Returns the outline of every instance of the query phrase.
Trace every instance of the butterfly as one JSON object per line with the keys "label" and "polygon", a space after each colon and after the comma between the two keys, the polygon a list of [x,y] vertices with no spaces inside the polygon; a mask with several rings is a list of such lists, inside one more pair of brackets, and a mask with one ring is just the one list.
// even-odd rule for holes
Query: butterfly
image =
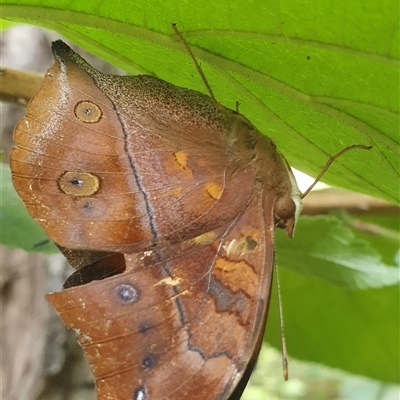
{"label": "butterfly", "polygon": [[42,87],[29,104],[26,115],[16,127],[14,136],[17,146],[13,149],[10,162],[14,185],[32,217],[36,219],[77,271],[67,280],[63,291],[47,295],[49,300],[60,314],[67,327],[74,329],[93,371],[98,398],[103,400],[188,399],[239,399],[255,364],[263,338],[271,289],[274,254],[274,229],[282,227],[291,238],[301,207],[301,195],[289,165],[271,139],[261,134],[253,124],[236,110],[231,110],[217,103],[213,96],[178,87],[154,77],[143,75],[130,77],[103,74],[92,67],[59,39],[52,46],[55,63],[46,74]]}

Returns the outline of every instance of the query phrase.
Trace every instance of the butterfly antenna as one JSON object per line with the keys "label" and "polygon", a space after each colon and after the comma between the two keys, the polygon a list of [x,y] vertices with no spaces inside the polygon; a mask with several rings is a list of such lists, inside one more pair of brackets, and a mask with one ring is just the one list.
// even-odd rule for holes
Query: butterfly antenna
{"label": "butterfly antenna", "polygon": [[277,286],[278,300],[280,319],[281,341],[282,346],[281,350],[282,354],[282,371],[285,382],[288,380],[288,358],[286,342],[284,327],[283,308],[282,303],[281,289],[279,276],[277,264],[275,262],[275,270]]}
{"label": "butterfly antenna", "polygon": [[359,145],[352,145],[347,147],[346,147],[336,154],[330,157],[325,165],[317,177],[307,190],[303,193],[302,193],[301,197],[302,199],[308,195],[308,194],[315,186],[321,179],[328,169],[333,162],[340,157],[349,151],[356,149],[370,150],[373,146]]}
{"label": "butterfly antenna", "polygon": [[196,69],[202,80],[209,94],[209,95],[217,107],[219,104],[216,100],[212,90],[210,86],[200,65],[194,55],[191,49],[191,48],[185,39],[182,34],[178,29],[175,22],[174,24],[173,22],[172,27],[174,31],[184,45],[188,53],[192,59],[195,65]]}

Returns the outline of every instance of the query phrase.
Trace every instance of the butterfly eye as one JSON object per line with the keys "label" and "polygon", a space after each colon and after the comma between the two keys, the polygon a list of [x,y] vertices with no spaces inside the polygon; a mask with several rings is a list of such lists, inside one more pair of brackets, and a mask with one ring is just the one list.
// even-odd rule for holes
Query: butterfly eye
{"label": "butterfly eye", "polygon": [[292,238],[296,221],[296,205],[294,201],[291,197],[285,196],[287,197],[281,197],[276,200],[274,211],[275,226],[278,228],[285,229],[286,233],[287,233],[288,237]]}
{"label": "butterfly eye", "polygon": [[281,220],[286,220],[295,216],[296,207],[294,201],[289,197],[281,197],[276,200],[275,207],[274,211],[276,216]]}
{"label": "butterfly eye", "polygon": [[293,200],[289,197],[281,197],[276,200],[275,205],[274,213],[275,217],[275,225],[277,228],[286,229],[287,231],[288,225],[294,225],[294,220],[296,213],[296,206]]}

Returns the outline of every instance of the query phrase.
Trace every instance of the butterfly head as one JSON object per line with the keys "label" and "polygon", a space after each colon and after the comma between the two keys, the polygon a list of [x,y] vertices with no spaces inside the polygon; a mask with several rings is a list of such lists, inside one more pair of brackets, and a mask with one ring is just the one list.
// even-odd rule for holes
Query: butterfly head
{"label": "butterfly head", "polygon": [[288,183],[286,193],[284,192],[282,196],[277,197],[275,204],[274,211],[276,227],[284,229],[289,237],[292,238],[297,220],[302,208],[301,197],[301,193],[298,187],[293,173],[288,163],[284,157],[281,154],[280,156],[286,169]]}

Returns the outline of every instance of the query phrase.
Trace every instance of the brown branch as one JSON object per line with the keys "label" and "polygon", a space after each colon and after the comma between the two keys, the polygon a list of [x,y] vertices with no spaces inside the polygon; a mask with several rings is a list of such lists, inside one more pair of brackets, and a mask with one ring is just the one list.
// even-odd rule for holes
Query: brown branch
{"label": "brown branch", "polygon": [[338,189],[330,189],[315,191],[311,192],[307,197],[303,199],[303,206],[302,215],[313,215],[326,214],[334,210],[338,209],[346,211],[351,214],[357,215],[370,214],[382,214],[399,215],[400,208],[397,206],[380,199],[354,192]]}
{"label": "brown branch", "polygon": [[368,223],[361,221],[357,219],[350,219],[350,226],[354,229],[372,236],[379,236],[394,241],[399,242],[399,236],[398,231],[388,229],[376,224]]}
{"label": "brown branch", "polygon": [[10,69],[0,69],[0,100],[2,101],[14,103],[20,105],[26,106],[32,97],[39,89],[43,79],[43,75],[39,74]]}

